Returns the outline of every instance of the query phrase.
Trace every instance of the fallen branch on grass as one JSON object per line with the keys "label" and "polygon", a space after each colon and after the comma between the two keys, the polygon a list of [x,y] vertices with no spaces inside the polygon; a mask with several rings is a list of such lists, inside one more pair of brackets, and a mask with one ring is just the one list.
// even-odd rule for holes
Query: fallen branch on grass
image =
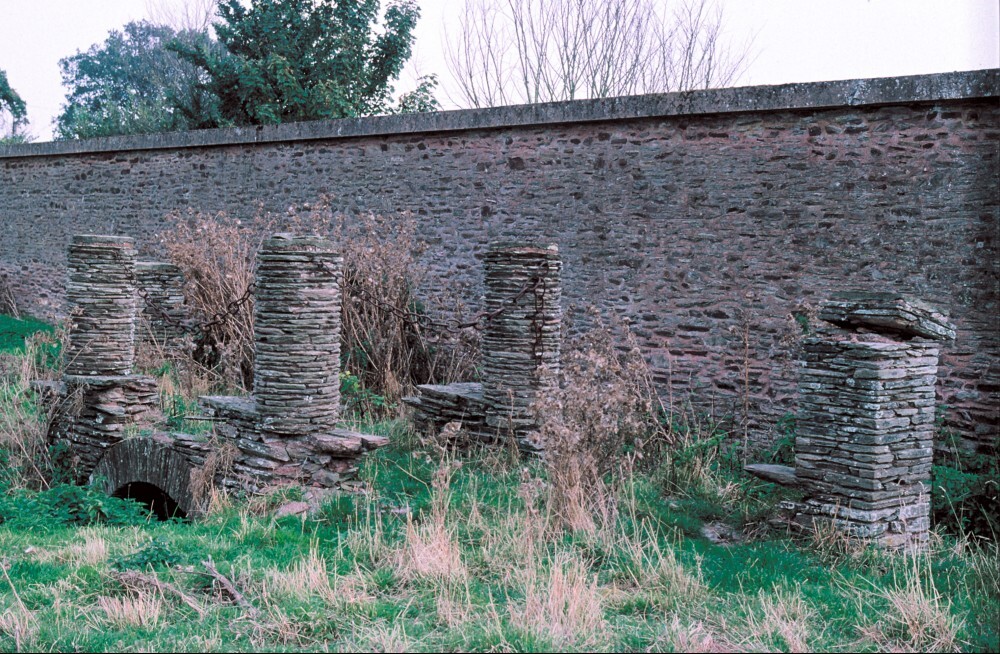
{"label": "fallen branch on grass", "polygon": [[235,584],[219,572],[210,559],[202,562],[208,573],[235,602],[246,611],[249,617],[254,618],[259,617],[260,613],[245,597],[236,587]]}
{"label": "fallen branch on grass", "polygon": [[154,576],[132,571],[117,573],[112,573],[113,577],[125,587],[137,589],[143,586],[150,586],[162,592],[167,592],[177,597],[201,617],[205,616],[206,612],[198,602],[191,596],[172,584],[161,580]]}

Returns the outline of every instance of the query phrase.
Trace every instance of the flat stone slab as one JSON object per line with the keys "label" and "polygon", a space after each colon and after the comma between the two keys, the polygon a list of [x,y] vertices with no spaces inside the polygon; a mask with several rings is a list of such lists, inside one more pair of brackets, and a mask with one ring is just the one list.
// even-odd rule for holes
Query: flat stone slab
{"label": "flat stone slab", "polygon": [[837,294],[820,306],[819,319],[844,327],[866,328],[876,332],[896,334],[906,337],[920,337],[938,340],[955,340],[956,328],[943,313],[923,302],[900,294],[851,292]]}
{"label": "flat stone slab", "polygon": [[253,397],[241,396],[200,396],[198,399],[199,404],[205,407],[216,411],[220,416],[229,416],[236,415],[252,419],[256,414],[256,403]]}
{"label": "flat stone slab", "polygon": [[797,477],[796,472],[794,467],[774,464],[748,464],[743,468],[746,472],[766,481],[786,486],[797,487],[801,486],[801,480]]}

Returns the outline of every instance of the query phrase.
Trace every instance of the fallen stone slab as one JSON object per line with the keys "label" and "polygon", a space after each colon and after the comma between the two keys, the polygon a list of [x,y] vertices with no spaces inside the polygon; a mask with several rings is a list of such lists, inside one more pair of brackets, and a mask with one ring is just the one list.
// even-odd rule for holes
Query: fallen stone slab
{"label": "fallen stone slab", "polygon": [[957,327],[941,312],[920,300],[894,293],[846,292],[837,294],[820,306],[819,319],[844,327],[866,328],[876,332],[884,332],[909,337],[920,337],[937,340],[955,340]]}

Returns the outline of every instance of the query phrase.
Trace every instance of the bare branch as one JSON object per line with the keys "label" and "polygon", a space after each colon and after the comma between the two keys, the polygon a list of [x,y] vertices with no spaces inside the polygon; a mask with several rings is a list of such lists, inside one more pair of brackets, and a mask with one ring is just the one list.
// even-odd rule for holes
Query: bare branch
{"label": "bare branch", "polygon": [[448,39],[447,63],[459,85],[460,103],[478,107],[507,104],[686,90],[731,84],[742,74],[748,61],[750,42],[733,50],[723,37],[723,13],[714,0],[678,0],[669,14],[660,0],[466,0],[460,15],[461,35],[455,40]]}

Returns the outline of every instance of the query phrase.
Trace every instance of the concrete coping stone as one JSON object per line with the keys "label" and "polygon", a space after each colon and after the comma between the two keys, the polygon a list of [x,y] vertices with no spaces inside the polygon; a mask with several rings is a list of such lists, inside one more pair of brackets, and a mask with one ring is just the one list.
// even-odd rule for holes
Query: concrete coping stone
{"label": "concrete coping stone", "polygon": [[972,98],[993,98],[1000,95],[1000,69],[980,70],[906,76],[728,88],[475,109],[291,123],[273,126],[249,126],[142,135],[133,135],[0,146],[0,159],[104,152],[121,154],[129,151],[158,150],[282,142],[336,140],[363,137],[554,125],[649,118],[794,110],[806,111],[834,107],[855,107],[939,102]]}

